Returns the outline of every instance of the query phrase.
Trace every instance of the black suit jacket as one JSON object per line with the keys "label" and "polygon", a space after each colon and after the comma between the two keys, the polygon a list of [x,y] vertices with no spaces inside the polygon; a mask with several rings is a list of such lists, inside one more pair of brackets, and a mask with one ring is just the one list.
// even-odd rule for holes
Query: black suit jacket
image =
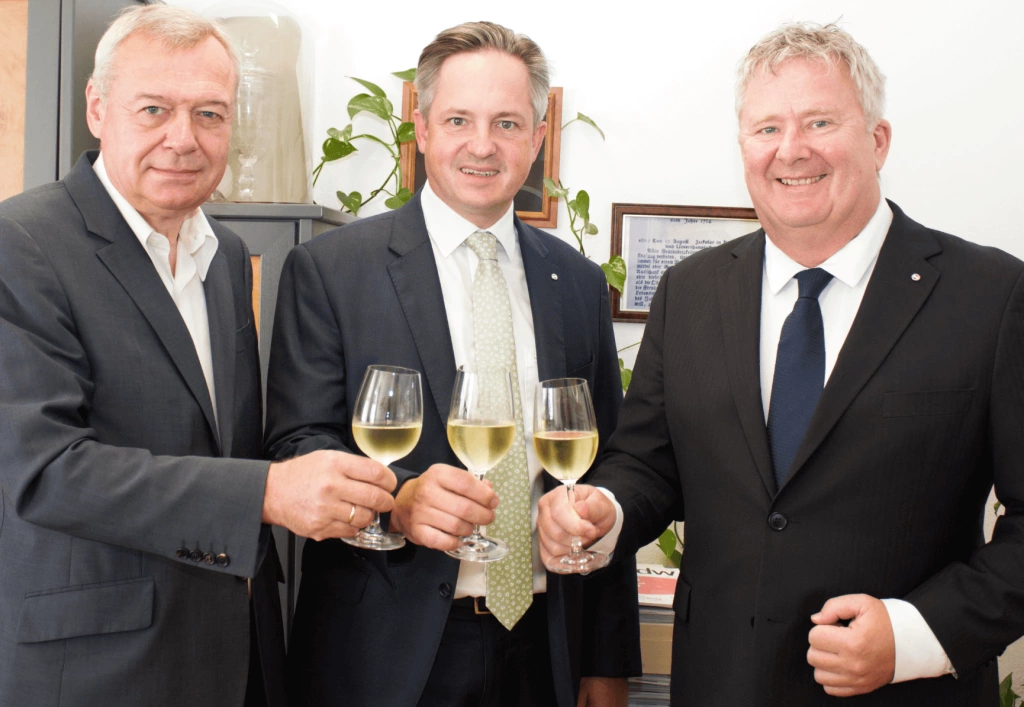
{"label": "black suit jacket", "polygon": [[[254,576],[270,531],[260,523],[267,463],[260,461],[261,402],[248,251],[235,234],[211,221],[220,244],[204,281],[218,409],[216,418],[191,336],[144,248],[126,223],[92,169],[95,153],[84,155],[65,179],[0,203],[0,694],[2,706],[241,705],[248,675],[250,611],[245,578]],[[262,640],[283,657],[276,582],[278,567],[272,544],[258,582]],[[281,681],[268,674],[267,687],[281,698]],[[227,566],[202,561],[205,553],[227,557]],[[181,548],[200,551],[196,559],[178,554]]]}
{"label": "black suit jacket", "polygon": [[[280,283],[268,383],[267,412],[267,451],[277,459],[321,448],[356,450],[349,428],[351,410],[367,365],[383,363],[418,369],[424,377],[424,425],[419,445],[395,470],[400,484],[438,462],[460,465],[447,443],[445,428],[456,368],[439,278],[418,195],[398,211],[359,221],[300,245],[289,254]],[[411,707],[416,704],[429,675],[449,611],[460,563],[441,552],[412,545],[392,552],[358,551],[338,540],[304,545],[303,573],[289,655],[291,683],[298,704]],[[601,270],[561,241],[516,221],[530,295],[541,379],[574,376],[587,379],[593,392],[602,439],[607,439],[615,423],[621,391],[605,281]],[[640,673],[635,566],[628,560],[611,574],[589,579],[548,575],[548,605],[553,671],[560,706],[574,707],[579,675],[626,676]],[[546,476],[550,488],[558,482]]]}
{"label": "black suit jacket", "polygon": [[[591,481],[614,490],[626,513],[617,552],[626,553],[655,537],[671,519],[685,520],[685,550],[674,604],[673,705],[883,705],[892,707],[996,704],[996,655],[1024,631],[1024,289],[1020,260],[920,226],[893,204],[894,218],[859,310],[783,487],[776,492],[762,407],[759,374],[760,299],[765,235],[762,231],[688,258],[668,271],[655,296],[633,379],[606,457]],[[881,598],[903,598],[918,607],[960,675],[887,686],[863,697],[840,700],[827,697],[806,661],[811,616],[832,596],[862,592]],[[993,482],[1007,511],[987,546],[981,537],[984,506]]]}

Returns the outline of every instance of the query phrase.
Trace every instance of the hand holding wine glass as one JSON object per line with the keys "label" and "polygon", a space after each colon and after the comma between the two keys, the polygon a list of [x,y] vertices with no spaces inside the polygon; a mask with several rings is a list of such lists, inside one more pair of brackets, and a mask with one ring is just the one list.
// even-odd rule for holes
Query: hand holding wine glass
{"label": "hand holding wine glass", "polygon": [[[391,366],[374,365],[367,368],[356,402],[351,427],[356,444],[365,455],[386,466],[409,454],[418,442],[421,433],[423,409],[420,372],[410,369]],[[362,548],[378,550],[392,550],[405,546],[405,541],[400,534],[384,532],[379,523],[379,514],[375,513],[371,524],[352,538],[343,538],[345,542]]]}
{"label": "hand holding wine glass", "polygon": [[[511,376],[507,370],[472,372],[460,367],[456,376],[447,428],[448,440],[457,457],[476,478],[480,479],[504,457],[511,447],[515,436],[515,419]],[[472,534],[464,538],[459,548],[446,552],[450,556],[469,561],[484,562],[499,560],[508,554],[508,546],[500,540],[483,536],[478,525],[474,525]]]}
{"label": "hand holding wine glass", "polygon": [[[533,444],[539,460],[546,470],[565,485],[570,509],[575,504],[575,483],[591,466],[596,456],[599,442],[595,416],[586,380],[581,379],[555,379],[540,382],[536,388],[534,414]],[[602,553],[583,551],[580,537],[572,537],[570,553],[550,558],[545,564],[548,570],[559,574],[586,573],[607,565],[609,557]]]}

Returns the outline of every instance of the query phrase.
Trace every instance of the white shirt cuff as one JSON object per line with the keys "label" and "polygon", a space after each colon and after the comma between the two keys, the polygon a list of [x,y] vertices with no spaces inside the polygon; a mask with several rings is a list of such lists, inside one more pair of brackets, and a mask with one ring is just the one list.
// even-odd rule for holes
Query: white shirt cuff
{"label": "white shirt cuff", "polygon": [[952,665],[938,640],[917,608],[909,602],[896,599],[882,599],[892,626],[895,642],[895,670],[892,683],[898,683],[921,678],[932,678],[955,673]]}
{"label": "white shirt cuff", "polygon": [[597,487],[614,505],[616,512],[616,519],[614,524],[610,531],[588,548],[589,550],[606,554],[611,556],[614,550],[623,525],[623,511],[614,494],[607,489],[601,487]]}

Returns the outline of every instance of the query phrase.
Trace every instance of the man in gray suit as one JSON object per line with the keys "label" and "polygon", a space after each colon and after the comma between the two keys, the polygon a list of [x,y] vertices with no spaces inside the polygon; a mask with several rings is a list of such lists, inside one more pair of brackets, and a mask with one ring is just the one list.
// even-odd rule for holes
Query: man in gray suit
{"label": "man in gray suit", "polygon": [[369,521],[372,510],[390,511],[394,475],[372,461],[324,451],[274,465],[260,461],[261,401],[248,250],[236,235],[205,218],[199,209],[226,169],[238,60],[217,27],[181,8],[134,7],[117,18],[101,41],[87,95],[89,128],[101,141],[101,152],[84,155],[65,179],[0,203],[0,487],[0,704],[13,707],[150,705],[223,707],[282,703],[280,615],[276,597],[279,567],[267,523],[277,523],[314,538],[349,536]]}

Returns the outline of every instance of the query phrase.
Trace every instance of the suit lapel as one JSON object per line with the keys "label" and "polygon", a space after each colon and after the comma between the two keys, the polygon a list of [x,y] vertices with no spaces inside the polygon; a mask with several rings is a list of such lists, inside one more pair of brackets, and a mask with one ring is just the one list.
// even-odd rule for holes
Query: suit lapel
{"label": "suit lapel", "polygon": [[422,365],[426,384],[435,402],[441,422],[447,421],[456,368],[445,306],[433,252],[424,222],[419,193],[397,212],[388,248],[397,256],[387,268],[411,333]]}
{"label": "suit lapel", "polygon": [[[539,381],[562,377],[567,374],[563,316],[563,289],[566,285],[563,280],[560,265],[532,229],[521,222],[517,216],[515,225],[521,252],[530,300],[535,339]],[[523,405],[532,404],[532,400],[524,400]]]}
{"label": "suit lapel", "polygon": [[[800,473],[804,464],[830,431],[886,357],[925,302],[941,275],[926,259],[942,251],[941,246],[924,228],[910,219],[894,204],[890,203],[894,216],[861,304],[802,442],[797,452],[786,485]],[[912,278],[913,274],[921,275],[917,281]]]}
{"label": "suit lapel", "polygon": [[219,441],[219,435],[206,382],[191,336],[172,299],[155,270],[152,261],[113,203],[92,168],[97,153],[90,152],[83,155],[65,179],[65,186],[81,213],[89,231],[110,243],[97,250],[97,255],[135,303],[151,326],[201,408],[214,435]]}
{"label": "suit lapel", "polygon": [[759,357],[760,343],[760,310],[765,236],[762,230],[735,246],[733,253],[734,260],[717,271],[717,285],[722,321],[726,363],[736,407],[746,440],[767,493],[771,496],[775,494],[776,486],[772,469],[761,395]]}
{"label": "suit lapel", "polygon": [[233,411],[235,372],[235,343],[236,319],[228,269],[225,256],[218,251],[212,260],[204,282],[216,397],[222,456],[231,456],[233,432]]}

